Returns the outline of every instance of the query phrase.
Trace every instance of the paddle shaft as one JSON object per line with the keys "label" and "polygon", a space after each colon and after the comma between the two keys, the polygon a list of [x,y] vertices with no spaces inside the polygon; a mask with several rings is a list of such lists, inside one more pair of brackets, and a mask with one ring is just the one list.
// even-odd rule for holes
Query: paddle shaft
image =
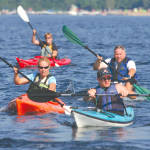
{"label": "paddle shaft", "polygon": [[[44,44],[42,40],[40,38],[37,32],[36,31],[36,35],[39,41],[43,43],[41,44]],[[34,29],[30,22],[27,22],[29,26],[32,30]],[[46,51],[48,52],[47,49]]]}
{"label": "paddle shaft", "polygon": [[[0,57],[1,60],[6,63],[9,67],[14,68],[14,66],[6,61],[4,58]],[[18,70],[19,75],[20,74],[28,80],[33,83],[33,81],[28,78],[28,77]]]}
{"label": "paddle shaft", "polygon": [[[64,97],[69,96],[89,96],[87,92],[87,94],[82,94],[78,93],[80,94],[76,93],[75,94],[73,93],[70,94],[60,93],[60,96]],[[150,96],[150,94],[128,94],[127,97],[134,96],[148,97]],[[96,94],[96,96],[121,96],[121,94]]]}
{"label": "paddle shaft", "polygon": [[90,52],[97,57],[99,55],[97,54],[93,51],[87,46],[84,46],[85,50],[86,49]]}
{"label": "paddle shaft", "polygon": [[[49,93],[52,94],[50,95],[56,98],[57,97],[66,97],[73,96],[71,97],[82,96],[88,96],[90,95],[86,92],[88,91],[78,91],[80,92],[72,93],[58,92]],[[136,96],[146,97],[150,96],[150,94],[129,94],[125,97]],[[120,94],[95,94],[95,96],[123,96]],[[40,96],[38,97],[42,96],[40,93],[36,92],[35,95]],[[44,93],[45,98],[46,97],[47,97],[51,96],[48,94],[47,96],[46,93]]]}

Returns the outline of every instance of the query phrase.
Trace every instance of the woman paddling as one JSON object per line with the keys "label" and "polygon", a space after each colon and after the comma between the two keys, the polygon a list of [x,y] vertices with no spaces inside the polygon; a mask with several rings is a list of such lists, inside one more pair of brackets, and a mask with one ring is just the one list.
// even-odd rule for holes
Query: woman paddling
{"label": "woman paddling", "polygon": [[[38,89],[36,88],[40,87],[44,87],[45,90],[46,88],[52,91],[56,91],[56,80],[54,76],[53,76],[49,73],[50,67],[50,62],[48,58],[47,57],[43,57],[39,59],[38,64],[38,71],[40,72],[35,72],[31,74],[27,75],[27,76],[30,80],[34,82],[34,83],[31,83],[29,89],[28,88],[28,92],[32,98],[35,95],[31,95],[33,91],[36,91],[33,89]],[[14,67],[14,83],[17,85],[21,85],[26,84],[30,82],[27,78],[23,77],[19,77],[18,70],[18,68]],[[8,110],[11,110],[16,111],[16,103],[15,101],[11,101],[8,105]],[[44,99],[41,97],[39,97],[39,100]],[[39,88],[38,92],[39,92],[40,92],[40,88]],[[37,84],[39,85],[37,87],[36,83]],[[35,82],[36,84],[34,84]],[[34,94],[36,94],[35,92]],[[40,93],[38,93],[36,93],[38,94]],[[36,98],[35,100],[37,100]]]}
{"label": "woman paddling", "polygon": [[58,50],[54,42],[53,43],[53,38],[51,33],[47,33],[44,35],[45,39],[45,41],[40,41],[36,39],[36,31],[37,30],[33,29],[32,42],[32,43],[41,47],[41,56],[46,56],[54,58],[57,58],[58,54]]}

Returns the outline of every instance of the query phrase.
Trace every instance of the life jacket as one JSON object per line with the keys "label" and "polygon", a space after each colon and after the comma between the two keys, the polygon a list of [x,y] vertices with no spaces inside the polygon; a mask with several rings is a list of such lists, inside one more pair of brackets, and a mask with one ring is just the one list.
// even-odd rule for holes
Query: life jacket
{"label": "life jacket", "polygon": [[[126,57],[121,63],[117,63],[115,59],[116,58],[112,58],[110,64],[110,70],[112,74],[112,81],[122,81],[120,80],[124,77],[128,77],[128,73],[129,71],[127,67],[127,62],[128,64],[129,60],[132,60],[130,58]],[[116,65],[118,65],[117,67],[116,69]]]}
{"label": "life jacket", "polygon": [[117,95],[118,93],[114,83],[108,88],[101,88],[99,85],[96,89],[96,94],[114,94],[114,96],[97,96],[96,98],[96,102],[97,108],[101,109],[105,111],[108,111],[122,115],[124,115],[124,107],[122,98],[119,98],[121,97]]}
{"label": "life jacket", "polygon": [[41,56],[48,56],[49,53],[50,55],[54,52],[53,51],[56,47],[56,46],[53,42],[51,45],[47,45],[47,43],[43,41],[43,42],[40,43],[41,49]]}
{"label": "life jacket", "polygon": [[45,78],[44,79],[40,79],[40,74],[38,73],[34,79],[33,83],[31,83],[27,91],[28,97],[33,100],[37,102],[47,101],[47,98],[49,101],[49,98],[45,96],[41,95],[40,97],[36,95],[46,93],[48,93],[49,89],[48,80],[51,76],[50,74]]}
{"label": "life jacket", "polygon": [[[42,79],[40,79],[40,75],[38,72],[37,75],[35,77],[33,82],[39,85],[40,87],[49,88],[48,81],[48,79],[52,76],[50,74],[46,77]],[[33,86],[33,84],[36,89],[38,87],[34,85],[36,84],[31,83],[29,87],[30,89],[30,86]]]}

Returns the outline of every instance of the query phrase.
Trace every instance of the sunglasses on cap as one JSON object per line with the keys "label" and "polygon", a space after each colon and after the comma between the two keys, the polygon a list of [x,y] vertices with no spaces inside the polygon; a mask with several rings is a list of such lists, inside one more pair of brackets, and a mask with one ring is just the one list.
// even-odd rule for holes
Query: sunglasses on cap
{"label": "sunglasses on cap", "polygon": [[102,77],[101,80],[107,81],[105,80],[111,80],[111,75],[106,75]]}
{"label": "sunglasses on cap", "polygon": [[40,69],[48,69],[50,67],[48,66],[44,67],[40,66],[37,67]]}

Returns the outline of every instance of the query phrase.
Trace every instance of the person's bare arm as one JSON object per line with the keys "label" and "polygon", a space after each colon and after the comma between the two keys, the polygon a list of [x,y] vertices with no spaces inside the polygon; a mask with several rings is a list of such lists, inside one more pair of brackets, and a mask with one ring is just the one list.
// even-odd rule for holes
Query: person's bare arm
{"label": "person's bare arm", "polygon": [[40,45],[39,39],[38,41],[36,38],[36,31],[37,30],[33,29],[32,42],[32,43],[36,45]]}
{"label": "person's bare arm", "polygon": [[49,87],[49,90],[56,91],[56,84],[55,83],[51,83]]}
{"label": "person's bare arm", "polygon": [[135,75],[136,71],[135,69],[131,68],[129,71],[128,75],[131,77],[133,77]]}
{"label": "person's bare arm", "polygon": [[96,89],[92,88],[93,89],[89,89],[88,92],[89,96],[84,96],[83,99],[85,101],[93,101],[95,104],[96,100],[96,95],[95,95],[96,93]]}
{"label": "person's bare arm", "polygon": [[128,96],[129,93],[126,87],[121,84],[116,84],[116,87],[118,94],[121,94],[123,98],[124,97]]}
{"label": "person's bare arm", "polygon": [[57,57],[58,53],[58,51],[57,50],[53,50],[52,57]]}
{"label": "person's bare arm", "polygon": [[25,79],[27,78],[21,77],[23,78],[19,77],[18,72],[18,68],[14,67],[14,82],[16,85],[20,85],[29,83],[29,80]]}

